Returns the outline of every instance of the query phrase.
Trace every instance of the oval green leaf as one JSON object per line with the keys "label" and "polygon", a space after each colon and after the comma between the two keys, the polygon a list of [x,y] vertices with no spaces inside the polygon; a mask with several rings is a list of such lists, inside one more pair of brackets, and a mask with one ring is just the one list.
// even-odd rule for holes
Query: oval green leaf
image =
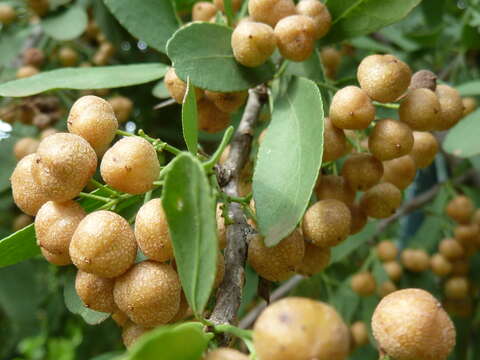
{"label": "oval green leaf", "polygon": [[189,78],[194,85],[203,89],[225,92],[244,90],[269,80],[274,76],[274,68],[271,62],[255,68],[248,68],[237,63],[234,57],[230,42],[232,33],[232,29],[222,25],[196,22],[186,26],[177,31],[168,42],[167,47],[168,55],[172,61],[178,76],[185,80]]}
{"label": "oval green leaf", "polygon": [[34,225],[32,224],[14,233],[7,237],[0,240],[0,268],[15,264],[40,254],[40,250],[36,243]]}
{"label": "oval green leaf", "polygon": [[456,86],[456,88],[460,93],[463,96],[473,96],[480,95],[480,80],[475,80],[477,81],[472,81],[464,83],[458,86]]}
{"label": "oval green leaf", "polygon": [[421,0],[344,0],[340,1],[334,0],[330,0],[326,4],[332,16],[332,26],[328,34],[322,41],[329,43],[339,42],[346,39],[368,34],[389,25],[399,21],[409,14],[410,11],[420,4]]}
{"label": "oval green leaf", "polygon": [[122,65],[87,68],[70,68],[60,69],[44,72],[29,78],[11,81],[0,85],[0,96],[11,97],[23,97],[41,93],[45,91],[57,89],[74,89],[81,90],[111,88],[123,87],[145,83],[162,78],[167,70],[167,65],[159,63],[150,63],[146,64]]}
{"label": "oval green leaf", "polygon": [[215,216],[215,202],[201,162],[189,153],[182,153],[170,164],[171,168],[167,174],[165,181],[162,203],[167,219],[174,249],[175,258],[180,278],[184,292],[190,306],[197,317],[201,317],[203,311],[210,296],[216,272],[218,245]]}
{"label": "oval green leaf", "polygon": [[166,45],[168,40],[179,27],[179,22],[174,10],[171,0],[144,0],[137,2],[132,6],[132,0],[104,0],[105,4],[122,25],[135,37],[143,41],[153,48],[163,53],[166,53]]}
{"label": "oval green leaf", "polygon": [[321,95],[315,83],[307,79],[294,77],[290,83],[286,93],[280,97],[274,107],[271,124],[259,149],[258,159],[253,179],[253,191],[256,207],[256,211],[260,232],[266,237],[265,241],[268,246],[274,246],[293,231],[301,219],[309,202],[321,165],[323,150],[323,127],[324,115]]}
{"label": "oval green leaf", "polygon": [[79,297],[76,291],[75,287],[75,283],[76,271],[71,271],[65,276],[64,292],[64,296],[65,304],[68,310],[74,314],[78,314],[83,318],[85,322],[91,325],[96,325],[102,322],[108,318],[111,314],[95,311],[90,309],[85,306],[82,301]]}
{"label": "oval green leaf", "polygon": [[182,125],[183,135],[188,149],[194,156],[197,154],[198,138],[197,106],[196,101],[195,88],[188,78],[187,83],[187,91],[184,98],[183,102],[182,111]]}
{"label": "oval green leaf", "polygon": [[199,323],[185,323],[177,326],[162,326],[146,334],[140,338],[130,350],[124,360],[199,360],[207,347],[212,336],[203,331],[203,325]]}
{"label": "oval green leaf", "polygon": [[80,6],[70,6],[70,7],[54,13],[43,18],[41,22],[44,32],[48,35],[57,40],[63,41],[77,38],[84,32],[88,22],[88,17],[84,8]]}
{"label": "oval green leaf", "polygon": [[465,117],[454,127],[448,132],[443,145],[444,150],[456,156],[465,158],[480,154],[480,144],[478,141],[478,133],[480,129],[480,109],[477,110]]}

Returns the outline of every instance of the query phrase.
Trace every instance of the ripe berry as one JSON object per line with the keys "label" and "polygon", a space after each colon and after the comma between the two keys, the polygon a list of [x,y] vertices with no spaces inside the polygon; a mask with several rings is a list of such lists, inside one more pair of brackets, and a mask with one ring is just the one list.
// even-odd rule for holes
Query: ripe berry
{"label": "ripe berry", "polygon": [[261,65],[267,61],[276,49],[276,41],[273,29],[269,25],[257,22],[250,22],[246,21],[238,25],[233,32],[231,40],[231,44],[236,61],[245,66],[250,67],[256,67]]}
{"label": "ripe berry", "polygon": [[409,155],[404,155],[404,156],[383,162],[383,166],[384,172],[381,180],[384,182],[388,182],[396,186],[398,189],[403,190],[407,188],[414,180],[416,175],[416,165],[414,159]]}
{"label": "ripe berry", "polygon": [[108,211],[97,211],[89,214],[79,224],[71,240],[69,250],[72,261],[79,269],[102,277],[111,278],[116,277],[124,273],[133,265],[136,256],[137,248],[133,231],[127,221],[118,214]]}
{"label": "ripe berry", "polygon": [[340,201],[348,205],[352,205],[355,198],[355,192],[348,185],[344,177],[340,176],[332,175],[320,175],[315,189],[318,200],[322,200],[333,199]]}
{"label": "ripe berry", "polygon": [[66,133],[57,133],[42,140],[37,150],[32,168],[32,173],[34,180],[45,193],[50,200],[59,201],[64,201],[69,200],[77,196],[86,185],[95,172],[97,165],[97,157],[94,150],[87,141],[78,135]]}
{"label": "ripe berry", "polygon": [[326,76],[329,78],[334,79],[341,62],[342,54],[338,50],[333,47],[323,47],[320,53],[321,62],[325,69]]}
{"label": "ripe berry", "polygon": [[361,87],[365,90],[371,99],[382,102],[393,102],[405,92],[410,84],[412,74],[409,66],[392,55],[386,55],[371,55],[363,59],[358,68],[357,73],[357,77]]}
{"label": "ripe berry", "polygon": [[176,323],[181,321],[187,317],[189,313],[189,305],[186,298],[184,293],[182,289],[181,293],[179,309],[175,315],[169,322],[171,324]]}
{"label": "ripe berry", "polygon": [[439,252],[446,258],[450,260],[455,260],[463,257],[464,255],[464,249],[460,243],[456,240],[452,238],[446,238],[442,240],[441,240],[439,244]]}
{"label": "ripe berry", "polygon": [[255,22],[256,21],[265,23],[273,27],[282,19],[288,16],[296,14],[296,10],[294,2],[291,0],[249,0],[248,5],[249,14]]}
{"label": "ripe berry", "polygon": [[335,310],[327,304],[309,299],[296,297],[288,297],[269,305],[260,315],[253,328],[253,338],[254,346],[260,359],[277,360],[303,360],[307,359],[328,360],[345,360],[348,356],[350,345],[350,336],[348,328]]}
{"label": "ripe berry", "polygon": [[[173,67],[170,67],[166,73],[164,79],[164,83],[170,95],[177,103],[182,104],[187,88],[187,84],[181,79],[177,75]],[[195,88],[195,93],[197,101],[203,96],[203,92],[200,88]]]}
{"label": "ripe berry", "polygon": [[434,135],[428,132],[423,132],[413,131],[414,142],[410,155],[413,159],[417,168],[425,168],[429,166],[434,160],[439,148],[438,142]]}
{"label": "ripe berry", "polygon": [[371,295],[375,292],[376,286],[376,282],[374,276],[369,272],[365,271],[356,274],[352,276],[351,281],[351,287],[353,291],[357,294],[361,296],[367,296]]}
{"label": "ripe berry", "polygon": [[26,156],[35,153],[40,143],[37,139],[32,138],[28,137],[24,137],[17,141],[14,146],[13,152],[16,159],[18,161],[25,157]]}
{"label": "ripe berry", "polygon": [[31,77],[38,74],[40,72],[39,71],[36,67],[28,65],[29,66],[23,66],[18,69],[16,73],[16,78],[18,79],[22,79],[26,78]]}
{"label": "ripe berry", "polygon": [[79,224],[86,214],[82,207],[74,201],[70,200],[65,202],[56,202],[50,201],[45,203],[39,210],[35,219],[35,230],[37,243],[40,247],[45,249],[50,253],[57,255],[69,255],[69,246],[73,235]]}
{"label": "ripe berry", "polygon": [[34,216],[42,205],[48,201],[49,199],[38,184],[33,179],[31,171],[35,158],[35,154],[30,154],[21,159],[17,164],[10,179],[13,197],[15,204],[26,214]]}
{"label": "ripe berry", "polygon": [[16,18],[16,12],[14,8],[11,5],[7,4],[0,4],[0,23],[3,25],[8,25],[12,23]]}
{"label": "ripe berry", "polygon": [[398,290],[397,286],[391,281],[385,281],[378,287],[377,292],[378,296],[382,298]]}
{"label": "ripe berry", "polygon": [[350,235],[356,234],[357,233],[361,231],[365,226],[367,222],[368,218],[367,216],[361,207],[359,203],[354,203],[349,205],[348,204],[351,215],[351,220]]}
{"label": "ripe berry", "polygon": [[446,214],[459,224],[468,224],[472,217],[475,207],[472,201],[466,196],[462,195],[458,195],[451,200],[447,205],[445,209]]}
{"label": "ripe berry", "polygon": [[40,68],[43,64],[45,60],[45,56],[42,50],[41,50],[37,48],[28,48],[23,52],[22,57],[22,61],[24,65],[28,65],[33,66],[37,68]]}
{"label": "ripe berry", "polygon": [[137,213],[135,223],[135,238],[141,250],[149,259],[161,262],[164,262],[173,258],[173,249],[167,221],[162,205],[161,200],[157,198],[149,201],[142,206]]}
{"label": "ripe berry", "polygon": [[177,273],[170,265],[157,263],[152,261],[144,261],[133,266],[128,272],[116,279],[114,287],[114,299],[117,306],[134,322],[139,325],[147,327],[160,325],[168,323],[178,311],[180,303],[181,289],[180,282]]}
{"label": "ripe berry", "polygon": [[214,350],[207,353],[203,358],[203,360],[248,360],[249,358],[248,356],[242,353],[237,350],[229,348],[218,348]]}
{"label": "ripe berry", "polygon": [[369,217],[380,219],[381,218],[386,218],[394,214],[397,208],[401,205],[402,195],[399,189],[390,183],[380,183],[365,192],[361,199],[361,207]]}
{"label": "ripe berry", "polygon": [[301,0],[296,7],[298,14],[307,16],[311,17],[315,24],[315,29],[316,39],[320,39],[326,35],[330,29],[332,20],[331,15],[328,9],[324,4],[317,0]]}
{"label": "ripe berry", "polygon": [[66,67],[72,67],[76,65],[78,61],[78,55],[77,51],[76,51],[70,47],[61,47],[58,54],[58,58],[61,65],[61,66]]}
{"label": "ripe berry", "polygon": [[447,299],[459,300],[467,298],[469,294],[469,290],[470,286],[469,282],[467,278],[463,277],[456,276],[449,279],[445,282],[444,287],[444,293]]}
{"label": "ripe berry", "polygon": [[429,268],[430,264],[430,259],[428,254],[424,250],[418,249],[405,249],[401,255],[401,259],[403,264],[405,268],[413,272],[421,272],[425,271]]}
{"label": "ripe berry", "polygon": [[296,266],[301,263],[305,253],[305,247],[303,237],[299,229],[297,229],[275,246],[271,247],[266,246],[262,237],[258,235],[251,238],[248,249],[248,262],[259,275],[267,280],[276,282],[285,280],[292,276]]}
{"label": "ripe berry", "polygon": [[457,225],[454,229],[454,237],[458,242],[466,247],[470,245],[474,247],[479,235],[479,226],[476,224],[469,224],[467,225]]}
{"label": "ripe berry", "polygon": [[377,158],[382,161],[394,159],[408,154],[412,149],[414,141],[412,130],[404,123],[391,119],[384,119],[377,122],[368,139],[368,144],[370,152]]}
{"label": "ripe berry", "polygon": [[133,101],[128,98],[124,96],[117,95],[117,96],[112,97],[108,100],[114,112],[117,119],[120,124],[125,123],[129,118],[132,112],[133,108]]}
{"label": "ripe berry", "polygon": [[203,21],[207,22],[208,21],[213,17],[215,16],[218,10],[216,6],[210,2],[205,1],[196,2],[192,9],[192,21]]}
{"label": "ripe berry", "polygon": [[146,140],[136,136],[122,138],[117,142],[105,153],[101,163],[100,170],[102,178],[107,184],[120,191],[132,194],[141,194],[153,189],[153,182],[158,178],[160,170],[160,165],[155,148]]}
{"label": "ripe berry", "polygon": [[468,260],[462,258],[452,262],[452,268],[451,275],[454,276],[466,276],[469,274],[470,270],[470,266]]}
{"label": "ripe berry", "polygon": [[385,240],[378,243],[378,244],[376,248],[378,258],[383,262],[393,261],[396,260],[398,253],[398,249],[394,242],[392,241]]}
{"label": "ripe berry", "polygon": [[216,133],[221,131],[228,127],[230,123],[230,116],[229,114],[218,109],[209,99],[203,98],[197,103],[198,119],[198,126],[200,130],[210,133]]}
{"label": "ripe berry", "polygon": [[331,120],[327,117],[324,122],[324,127],[323,158],[322,162],[324,163],[336,160],[343,156],[347,151],[347,142],[345,134],[343,130],[338,128],[334,126]]}
{"label": "ripe berry", "polygon": [[310,17],[302,15],[291,15],[280,20],[276,25],[274,31],[280,53],[286,59],[299,62],[304,61],[309,58],[313,51],[315,46],[316,29],[314,21]]}
{"label": "ripe berry", "polygon": [[369,154],[365,153],[350,154],[344,163],[341,174],[345,179],[350,187],[355,191],[365,191],[378,184],[384,172],[384,169],[381,161]]}
{"label": "ripe berry", "polygon": [[130,323],[126,326],[125,326],[122,332],[122,340],[125,347],[129,348],[143,335],[149,331],[153,329],[145,327],[132,323]]}
{"label": "ripe berry", "polygon": [[321,248],[314,245],[307,241],[305,241],[305,254],[302,261],[296,266],[295,271],[297,273],[306,276],[312,276],[322,271],[329,265],[331,256],[331,252],[330,248]]}
{"label": "ripe berry", "polygon": [[351,216],[349,208],[343,203],[337,200],[331,199],[319,201],[310,207],[305,214],[303,220],[303,232],[306,239],[311,241],[315,245],[321,247],[327,247],[334,246],[346,239],[350,232]]}
{"label": "ripe berry", "polygon": [[113,293],[114,279],[103,278],[93,274],[87,273],[81,270],[78,270],[75,282],[75,288],[78,295],[86,307],[98,311],[108,313],[112,313],[116,310],[116,306],[114,302]]}
{"label": "ripe berry", "polygon": [[68,129],[70,133],[76,134],[82,137],[89,142],[99,157],[103,155],[114,138],[118,127],[118,122],[112,107],[107,101],[97,96],[90,95],[79,98],[72,106],[67,121]]}
{"label": "ripe berry", "polygon": [[397,360],[423,359],[428,360],[445,360],[455,345],[455,328],[452,322],[438,301],[426,291],[418,289],[406,289],[397,291],[383,298],[375,310],[372,319],[373,334],[380,348],[389,356]]}
{"label": "ripe berry", "polygon": [[391,280],[396,282],[397,281],[402,277],[403,273],[403,269],[401,265],[396,261],[388,261],[384,263],[383,262],[383,267],[389,278]]}
{"label": "ripe berry", "polygon": [[431,265],[432,272],[438,276],[442,277],[446,276],[450,274],[452,270],[452,265],[449,260],[446,259],[442,254],[438,253],[434,254],[431,258],[431,262],[430,267]]}
{"label": "ripe berry", "polygon": [[463,117],[464,117],[475,111],[478,105],[476,99],[472,97],[464,97],[463,99],[462,97],[463,108],[464,106]]}
{"label": "ripe berry", "polygon": [[356,348],[365,345],[369,342],[367,325],[362,321],[357,321],[350,326],[350,330],[352,341],[352,348]]}
{"label": "ripe berry", "polygon": [[440,123],[436,130],[446,130],[452,127],[463,117],[463,113],[464,109],[462,99],[458,91],[455,89],[447,85],[438,85],[435,91],[439,101],[440,105]]}
{"label": "ripe berry", "polygon": [[68,265],[72,263],[71,259],[68,253],[64,254],[54,254],[43,248],[39,248],[44,258],[50,263],[59,266],[63,266]]}
{"label": "ripe berry", "polygon": [[239,109],[245,102],[248,94],[248,91],[228,92],[217,92],[205,90],[205,97],[211,101],[220,110],[227,113],[232,113]]}
{"label": "ripe berry", "polygon": [[[238,11],[240,8],[242,4],[243,0],[232,0],[231,3],[232,9],[234,13]],[[214,0],[214,3],[217,9],[223,12],[225,12],[224,5],[224,0]]]}
{"label": "ripe berry", "polygon": [[409,90],[413,90],[423,88],[435,91],[436,87],[436,83],[437,77],[434,73],[429,70],[419,70],[412,75],[411,82],[409,88]]}
{"label": "ripe berry", "polygon": [[409,91],[401,103],[399,110],[399,116],[400,120],[408,124],[411,129],[419,131],[430,131],[439,127],[441,122],[440,111],[440,103],[436,94],[431,90],[423,88]]}
{"label": "ripe berry", "polygon": [[329,115],[333,124],[337,127],[343,129],[366,129],[375,118],[375,108],[367,94],[363,89],[355,86],[347,86],[336,92],[332,100]]}

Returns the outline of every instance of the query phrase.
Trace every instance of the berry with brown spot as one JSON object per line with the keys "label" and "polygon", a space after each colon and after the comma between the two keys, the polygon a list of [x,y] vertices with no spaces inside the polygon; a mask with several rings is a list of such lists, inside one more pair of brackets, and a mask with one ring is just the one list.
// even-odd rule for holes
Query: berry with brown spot
{"label": "berry with brown spot", "polygon": [[375,279],[371,273],[367,271],[363,271],[365,272],[360,272],[352,276],[350,283],[353,291],[357,294],[361,296],[368,296],[372,295],[375,291],[376,287],[376,283]]}
{"label": "berry with brown spot", "polygon": [[414,131],[413,134],[414,139],[414,143],[411,151],[409,154],[414,160],[417,168],[425,168],[429,166],[434,160],[439,148],[438,142],[434,135],[428,132],[422,132]]}
{"label": "berry with brown spot", "polygon": [[81,270],[78,270],[75,281],[75,288],[78,295],[86,307],[93,310],[108,313],[113,313],[116,309],[113,296],[114,279],[103,278],[93,274],[87,273]]}
{"label": "berry with brown spot", "polygon": [[297,273],[306,276],[312,276],[322,271],[329,265],[331,256],[331,252],[330,248],[321,248],[314,245],[307,241],[305,241],[305,254],[301,263],[296,266],[295,271]]}
{"label": "berry with brown spot", "polygon": [[347,86],[337,91],[334,96],[331,103],[329,115],[332,122],[336,127],[343,129],[348,129],[357,130],[366,129],[375,118],[376,110],[366,92],[361,88],[354,86]]}
{"label": "berry with brown spot", "polygon": [[265,63],[273,53],[277,47],[276,40],[273,28],[269,25],[258,22],[241,22],[232,33],[231,44],[236,61],[245,66],[250,67],[256,67]]}
{"label": "berry with brown spot", "polygon": [[409,155],[404,155],[404,156],[383,162],[383,166],[384,172],[381,180],[395,185],[398,189],[402,190],[406,189],[409,185],[413,183],[416,175],[416,165],[414,159]]}
{"label": "berry with brown spot", "polygon": [[381,161],[370,154],[364,153],[356,153],[348,156],[348,157],[344,163],[341,174],[345,179],[350,187],[355,191],[366,191],[378,183],[384,173],[384,168]]}
{"label": "berry with brown spot", "polygon": [[378,121],[370,134],[368,141],[369,150],[375,157],[382,161],[390,160],[396,158],[409,154],[413,147],[414,141],[412,130],[405,123],[391,119],[383,119]]}
{"label": "berry with brown spot", "polygon": [[296,9],[298,14],[307,16],[311,17],[315,24],[316,39],[320,39],[326,35],[330,29],[332,22],[331,14],[326,6],[321,2],[317,0],[302,0],[297,4]]}
{"label": "berry with brown spot", "polygon": [[439,101],[440,105],[440,123],[435,130],[445,130],[449,129],[458,123],[463,116],[464,108],[461,96],[457,90],[447,85],[442,84],[437,86],[435,91]]}
{"label": "berry with brown spot", "polygon": [[280,20],[276,25],[274,29],[274,33],[277,40],[277,45],[281,55],[286,59],[297,62],[301,62],[304,61],[310,57],[315,47],[316,30],[316,26],[314,21],[311,17],[303,15],[291,15]]}
{"label": "berry with brown spot", "polygon": [[360,205],[365,212],[369,217],[380,219],[389,217],[395,213],[402,201],[402,195],[399,189],[390,183],[381,183],[376,185],[363,194]]}
{"label": "berry with brown spot", "polygon": [[249,13],[253,20],[267,24],[273,27],[282,19],[289,16],[296,14],[296,10],[295,3],[291,0],[249,0],[248,5]]}

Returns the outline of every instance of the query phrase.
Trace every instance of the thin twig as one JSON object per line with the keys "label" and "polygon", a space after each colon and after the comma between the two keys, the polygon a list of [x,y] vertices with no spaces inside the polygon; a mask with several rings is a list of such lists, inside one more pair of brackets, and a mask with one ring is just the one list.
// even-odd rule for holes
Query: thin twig
{"label": "thin twig", "polygon": [[[236,317],[241,301],[244,278],[244,268],[247,251],[247,239],[254,231],[248,224],[241,205],[237,203],[231,203],[229,207],[229,217],[233,222],[227,226],[227,247],[224,254],[226,267],[224,279],[218,290],[215,306],[209,320],[215,325],[236,323]],[[217,178],[222,189],[228,196],[239,197],[238,187],[240,174],[249,158],[254,131],[262,106],[266,101],[266,89],[261,86],[249,91],[249,96],[244,113],[230,146],[229,155],[223,166],[216,166]]]}
{"label": "thin twig", "polygon": [[159,103],[160,104],[155,105],[153,109],[156,110],[158,110],[162,108],[170,106],[177,103],[175,99],[171,98],[171,99],[166,100]]}

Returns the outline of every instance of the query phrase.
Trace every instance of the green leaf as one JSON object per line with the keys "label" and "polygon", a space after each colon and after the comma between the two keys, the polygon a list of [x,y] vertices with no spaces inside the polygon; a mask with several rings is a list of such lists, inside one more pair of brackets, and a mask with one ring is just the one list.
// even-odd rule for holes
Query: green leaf
{"label": "green leaf", "polygon": [[75,286],[75,280],[76,274],[74,271],[70,271],[65,278],[64,292],[64,296],[65,304],[68,310],[74,314],[77,314],[81,316],[85,322],[91,325],[96,325],[102,322],[108,318],[111,315],[107,313],[98,312],[90,309],[85,306],[82,301],[79,297],[76,291]]}
{"label": "green leaf", "polygon": [[104,0],[105,4],[122,25],[135,37],[143,41],[153,48],[163,53],[166,53],[166,45],[168,40],[179,27],[179,22],[174,10],[174,8],[170,0],[144,0],[137,2],[132,6],[131,0]]}
{"label": "green leaf", "polygon": [[39,74],[29,78],[11,81],[0,85],[0,96],[11,97],[22,97],[37,94],[45,91],[57,89],[73,89],[82,90],[125,87],[149,82],[163,77],[167,69],[166,65],[159,63],[149,63],[147,64],[121,65],[89,68],[68,68],[42,72]]}
{"label": "green leaf", "polygon": [[105,5],[103,1],[94,1],[93,4],[93,16],[95,20],[102,32],[110,42],[112,42],[118,49],[121,45],[122,39],[129,35],[127,33],[124,29],[118,22]]}
{"label": "green leaf", "polygon": [[195,315],[200,317],[209,299],[216,273],[216,267],[218,252],[218,245],[215,216],[215,202],[201,162],[189,153],[183,153],[173,160],[171,167],[166,177],[162,203],[167,219],[174,249],[175,258],[180,278],[187,300]]}
{"label": "green leaf", "polygon": [[35,233],[33,224],[32,224],[20,230],[1,240],[0,241],[0,268],[15,264],[40,254],[40,250],[36,243]]}
{"label": "green leaf", "polygon": [[464,83],[458,86],[456,86],[456,88],[460,93],[460,95],[465,96],[473,96],[480,95],[480,80],[474,80],[476,81],[472,81]]}
{"label": "green leaf", "polygon": [[465,158],[480,154],[480,144],[477,135],[480,128],[480,109],[477,110],[465,117],[447,133],[443,146],[445,151],[459,157]]}
{"label": "green leaf", "polygon": [[340,286],[335,292],[331,298],[328,302],[338,311],[345,322],[349,323],[351,322],[360,303],[360,299],[358,295],[354,293],[352,289],[350,279],[352,278],[347,278]]}
{"label": "green leaf", "polygon": [[376,255],[373,261],[373,268],[372,272],[377,284],[377,286],[379,286],[388,281],[389,281],[389,279],[388,275],[385,270],[382,263]]}
{"label": "green leaf", "polygon": [[183,102],[182,111],[182,123],[183,135],[188,149],[194,156],[197,154],[198,138],[198,132],[197,109],[195,89],[188,78],[187,83],[187,91],[184,98]]}
{"label": "green leaf", "polygon": [[376,230],[377,225],[377,221],[373,221],[368,223],[362,231],[354,235],[349,237],[344,241],[340,244],[336,246],[332,249],[331,264],[335,263],[342,260],[346,257],[352,253],[372,238]]}
{"label": "green leaf", "polygon": [[203,325],[199,323],[185,323],[175,326],[162,326],[146,334],[140,338],[130,350],[124,360],[199,360],[206,349],[211,338],[211,334],[203,332]]}
{"label": "green leaf", "polygon": [[327,6],[332,16],[332,26],[327,36],[324,38],[324,42],[329,43],[339,42],[343,40],[371,33],[386,26],[397,22],[407,16],[411,10],[420,4],[421,0],[344,0],[340,1],[334,0],[327,1]]}
{"label": "green leaf", "polygon": [[46,34],[55,39],[62,41],[74,39],[78,37],[84,32],[88,22],[88,17],[85,9],[80,6],[71,6],[63,10],[50,14],[43,18],[41,24]]}
{"label": "green leaf", "polygon": [[161,80],[156,84],[152,90],[152,95],[160,99],[166,99],[171,97],[167,89],[163,80]]}
{"label": "green leaf", "polygon": [[231,26],[233,25],[234,15],[234,13],[232,5],[232,0],[223,0],[224,7],[224,11],[226,16],[228,20],[228,25]]}
{"label": "green leaf", "polygon": [[34,27],[28,27],[22,28],[15,26],[10,25],[6,27],[2,27],[1,31],[0,42],[0,65],[5,66],[11,66],[11,63],[22,50],[23,45],[25,41],[32,31]]}
{"label": "green leaf", "polygon": [[264,235],[267,246],[274,246],[293,231],[301,219],[306,209],[320,169],[323,150],[323,127],[324,115],[321,97],[318,87],[310,80],[294,77],[290,83],[287,92],[279,98],[274,107],[271,123],[268,128],[265,138],[259,149],[258,158],[253,178],[253,190],[260,232]]}
{"label": "green leaf", "polygon": [[255,68],[248,68],[238,64],[234,58],[230,42],[232,33],[232,29],[222,25],[196,22],[183,27],[174,34],[167,44],[168,55],[172,61],[177,75],[185,80],[189,77],[194,85],[203,89],[222,92],[239,91],[247,89],[271,79],[274,74],[274,65],[270,62]]}

